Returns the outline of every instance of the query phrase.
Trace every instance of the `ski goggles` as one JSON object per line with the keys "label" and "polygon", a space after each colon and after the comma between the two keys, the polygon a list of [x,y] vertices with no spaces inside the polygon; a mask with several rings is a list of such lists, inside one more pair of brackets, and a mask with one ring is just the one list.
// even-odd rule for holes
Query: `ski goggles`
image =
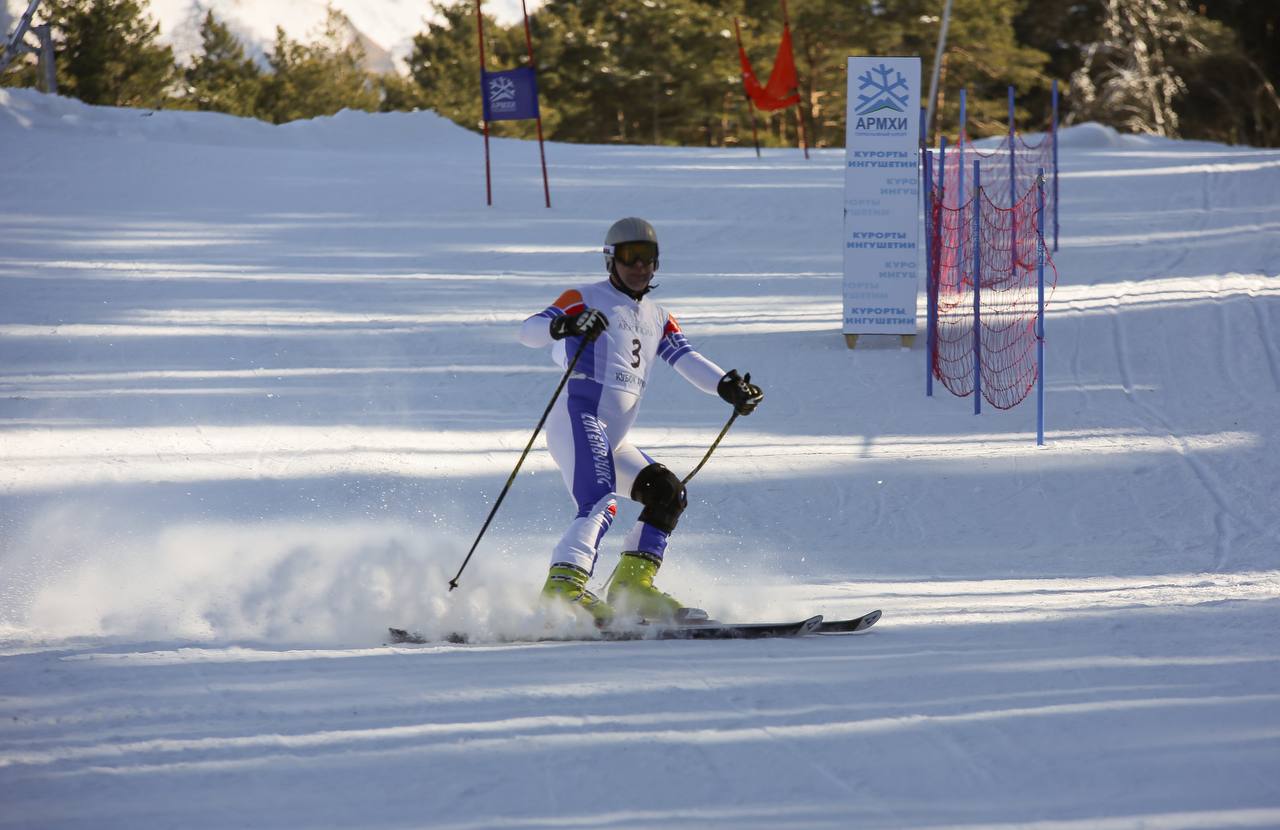
{"label": "ski goggles", "polygon": [[611,246],[605,246],[605,252],[610,254],[619,262],[629,267],[633,267],[642,263],[648,264],[656,267],[658,259],[658,244],[650,241],[634,241],[621,243]]}

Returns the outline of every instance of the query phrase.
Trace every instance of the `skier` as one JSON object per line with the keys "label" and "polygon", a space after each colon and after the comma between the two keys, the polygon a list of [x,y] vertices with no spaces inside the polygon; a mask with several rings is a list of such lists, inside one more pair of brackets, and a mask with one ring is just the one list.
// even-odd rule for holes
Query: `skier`
{"label": "skier", "polygon": [[[577,506],[577,515],[555,547],[541,596],[583,608],[602,626],[618,614],[634,614],[652,620],[678,619],[682,604],[652,585],[671,535],[688,501],[679,477],[628,441],[654,361],[661,358],[698,389],[726,400],[740,416],[750,414],[763,399],[763,391],[733,370],[726,372],[691,347],[673,316],[646,296],[657,286],[651,283],[659,262],[658,236],[648,221],[630,216],[614,223],[607,232],[603,249],[607,280],[565,291],[552,305],[523,321],[519,341],[533,349],[553,345],[553,359],[564,368],[586,338],[587,344],[547,422],[546,443]],[[598,546],[615,518],[617,493],[644,505],[638,520],[624,540],[624,549],[603,601],[586,587],[598,557]]]}

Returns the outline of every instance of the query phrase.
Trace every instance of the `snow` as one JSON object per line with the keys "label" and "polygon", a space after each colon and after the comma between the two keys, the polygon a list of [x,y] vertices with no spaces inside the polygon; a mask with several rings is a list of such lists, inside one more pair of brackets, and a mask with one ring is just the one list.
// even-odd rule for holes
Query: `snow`
{"label": "snow", "polygon": [[[1061,280],[1047,319],[1047,447],[1034,446],[1034,404],[974,417],[969,400],[924,396],[924,345],[868,337],[848,351],[839,332],[842,152],[720,149],[547,145],[553,209],[544,209],[536,145],[494,140],[494,208],[484,206],[481,140],[430,113],[340,115],[277,127],[218,115],[95,108],[22,90],[0,90],[4,207],[0,232],[0,827],[733,828],[1196,828],[1280,826],[1280,459],[1280,151],[1121,136],[1092,124],[1063,131]],[[698,478],[658,583],[723,619],[843,617],[882,607],[885,618],[866,635],[786,641],[502,644],[502,638],[573,628],[535,605],[550,548],[572,511],[540,441],[454,593],[446,590],[560,376],[544,355],[516,343],[517,323],[573,283],[600,278],[599,240],[614,217],[647,216],[664,240],[659,295],[701,351],[762,384],[766,403],[735,425]],[[681,473],[698,462],[729,412],[660,368],[636,433],[637,443]],[[387,624],[469,633],[475,645],[382,646]],[[625,502],[596,574],[606,578],[637,507]]]}

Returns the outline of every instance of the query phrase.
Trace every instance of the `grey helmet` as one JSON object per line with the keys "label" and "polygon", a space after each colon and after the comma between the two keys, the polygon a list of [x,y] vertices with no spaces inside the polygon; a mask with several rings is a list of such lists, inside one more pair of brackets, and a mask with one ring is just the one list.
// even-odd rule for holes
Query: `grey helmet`
{"label": "grey helmet", "polygon": [[[612,274],[614,267],[614,246],[626,242],[646,241],[658,246],[658,238],[655,230],[649,222],[641,218],[635,217],[629,217],[618,220],[610,227],[606,235],[603,251],[606,270]],[[653,270],[657,270],[658,265],[655,261]]]}

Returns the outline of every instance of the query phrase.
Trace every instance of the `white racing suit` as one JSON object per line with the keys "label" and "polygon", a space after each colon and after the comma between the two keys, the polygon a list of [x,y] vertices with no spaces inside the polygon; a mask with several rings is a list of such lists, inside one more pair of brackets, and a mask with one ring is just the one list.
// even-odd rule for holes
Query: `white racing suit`
{"label": "white racing suit", "polygon": [[[550,306],[525,320],[520,331],[520,342],[535,349],[553,344],[552,358],[564,369],[583,341],[577,336],[553,342],[549,329],[551,319],[591,308],[601,309],[609,319],[608,330],[585,348],[562,394],[553,408],[546,425],[547,445],[578,508],[576,517],[553,550],[551,564],[571,564],[591,574],[601,541],[616,515],[616,494],[629,498],[637,475],[654,460],[626,439],[635,421],[653,364],[661,358],[698,389],[714,396],[725,371],[692,348],[673,317],[651,299],[635,300],[605,281],[566,291]],[[623,550],[640,551],[660,561],[667,547],[668,533],[646,522],[638,521],[624,541]]]}

